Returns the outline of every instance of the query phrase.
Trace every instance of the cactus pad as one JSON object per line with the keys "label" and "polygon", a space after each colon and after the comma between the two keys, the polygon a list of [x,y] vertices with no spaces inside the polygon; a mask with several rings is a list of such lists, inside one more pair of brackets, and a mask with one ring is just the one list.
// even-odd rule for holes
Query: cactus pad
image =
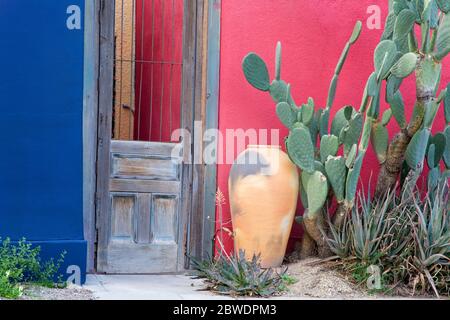
{"label": "cactus pad", "polygon": [[308,204],[306,186],[307,188],[307,182],[310,176],[311,175],[304,171],[302,171],[300,177],[300,181],[299,186],[300,184],[300,199],[302,204],[304,208],[308,208]]}
{"label": "cactus pad", "polygon": [[431,170],[432,169],[436,166],[435,162],[436,163],[435,159],[436,147],[434,144],[430,144],[432,145],[429,145],[427,153],[427,160],[428,166]]}
{"label": "cactus pad", "polygon": [[272,98],[276,103],[283,102],[287,102],[290,97],[289,98],[288,92],[289,94],[289,89],[287,83],[282,80],[273,80],[269,88],[270,94]]}
{"label": "cactus pad", "polygon": [[277,115],[280,120],[287,128],[292,129],[294,128],[294,125],[297,121],[297,115],[292,108],[287,102],[281,102],[276,106],[276,111]]}
{"label": "cactus pad", "polygon": [[250,84],[257,89],[264,91],[268,91],[270,86],[269,74],[267,67],[265,63],[257,54],[253,53],[249,53],[244,59],[242,64],[245,77]]}
{"label": "cactus pad", "polygon": [[450,53],[450,14],[445,14],[443,19],[439,27],[436,46],[436,53],[435,55],[436,59],[441,60],[448,54]]}
{"label": "cactus pad", "polygon": [[378,78],[385,79],[390,70],[395,63],[397,59],[397,46],[393,41],[389,40],[384,40],[380,42],[375,50],[374,59],[374,63],[375,69],[377,73]]}
{"label": "cactus pad", "polygon": [[310,134],[308,129],[302,125],[299,127],[292,130],[288,138],[287,143],[288,150],[291,157],[295,164],[305,171],[310,173],[314,172],[314,147],[312,143]]}
{"label": "cactus pad", "polygon": [[359,177],[361,172],[362,164],[364,156],[364,153],[360,153],[357,157],[354,164],[353,168],[349,170],[347,177],[346,184],[346,200],[350,202],[353,202],[356,194],[357,185]]}
{"label": "cactus pad", "polygon": [[388,131],[386,127],[380,123],[376,123],[372,128],[371,142],[375,152],[378,160],[380,164],[383,164],[386,160],[387,151],[389,142],[389,136]]}
{"label": "cactus pad", "polygon": [[353,30],[351,37],[349,41],[350,44],[354,44],[358,39],[361,33],[362,27],[362,22],[358,20]]}
{"label": "cactus pad", "polygon": [[403,98],[400,91],[397,91],[392,100],[391,102],[390,100],[390,105],[392,112],[393,115],[400,127],[401,128],[406,128],[407,124],[407,123],[405,115]]}
{"label": "cactus pad", "polygon": [[281,61],[282,53],[281,42],[278,42],[276,47],[276,51],[275,68],[275,78],[276,80],[280,80],[281,76]]}
{"label": "cactus pad", "polygon": [[363,118],[361,114],[359,113],[355,113],[350,120],[348,125],[348,129],[345,135],[343,143],[344,145],[344,154],[348,154],[353,145],[358,143],[362,132],[363,126]]}
{"label": "cactus pad", "polygon": [[312,98],[309,98],[307,104],[303,105],[302,110],[302,122],[307,126],[309,126],[313,119],[314,115],[314,102]]}
{"label": "cactus pad", "polygon": [[393,10],[395,15],[398,16],[399,13],[403,10],[409,8],[406,0],[394,0],[393,5]]}
{"label": "cactus pad", "polygon": [[450,1],[448,0],[436,0],[436,2],[439,8],[442,12],[446,13],[446,14],[450,12]]}
{"label": "cactus pad", "polygon": [[328,194],[328,184],[327,179],[320,171],[316,171],[309,177],[306,189],[307,190],[308,206],[308,214],[313,215],[319,213],[324,205],[326,201]]}
{"label": "cactus pad", "polygon": [[[346,106],[338,111],[333,118],[330,131],[332,135],[339,137],[340,134],[343,128],[344,128],[348,125],[348,121],[351,119],[351,115],[354,113],[354,109],[350,106]],[[347,116],[350,114],[350,117]]]}
{"label": "cactus pad", "polygon": [[325,135],[321,137],[320,150],[320,157],[322,162],[325,163],[329,156],[335,156],[337,153],[339,148],[339,144],[338,137],[337,137],[333,135]]}
{"label": "cactus pad", "polygon": [[386,88],[386,102],[390,103],[394,98],[396,93],[397,93],[403,81],[403,79],[395,77],[396,76],[392,75],[388,78]]}
{"label": "cactus pad", "polygon": [[329,109],[324,109],[322,112],[319,123],[319,128],[320,136],[322,136],[328,134],[328,129],[330,113]]}
{"label": "cactus pad", "polygon": [[[437,133],[437,134],[431,137],[430,137],[429,141],[428,154],[428,161],[432,160],[430,164],[429,162],[429,167],[432,168],[438,166],[444,155],[446,147],[447,148],[448,148],[445,134],[443,133]],[[430,150],[434,151],[433,152],[433,153],[430,160]]]}
{"label": "cactus pad", "polygon": [[388,40],[392,38],[393,33],[397,17],[397,16],[395,13],[391,12],[388,16],[386,20],[384,31],[382,36],[381,40]]}
{"label": "cactus pad", "polygon": [[390,109],[388,109],[383,113],[381,122],[383,126],[387,126],[392,117],[392,110]]}
{"label": "cactus pad", "polygon": [[351,148],[348,154],[347,153],[345,164],[349,169],[353,167],[355,159],[356,159],[358,148],[356,144],[354,144]]}
{"label": "cactus pad", "polygon": [[410,32],[414,26],[414,24],[416,20],[416,13],[413,11],[408,9],[404,9],[398,14],[394,29],[393,38],[394,40],[403,38],[407,36]]}
{"label": "cactus pad", "polygon": [[428,106],[425,111],[424,119],[423,120],[423,124],[425,128],[431,128],[437,114],[438,108],[439,108],[439,104],[435,101],[432,101]]}
{"label": "cactus pad", "polygon": [[438,185],[441,178],[441,173],[438,167],[435,167],[429,171],[427,179],[428,190],[430,191],[436,188]]}
{"label": "cactus pad", "polygon": [[340,202],[344,200],[345,196],[345,183],[347,171],[344,158],[340,156],[338,157],[334,157],[330,156],[325,163],[325,167],[328,178],[333,190],[337,200]]}
{"label": "cactus pad", "polygon": [[418,57],[416,53],[415,53],[410,52],[403,55],[392,68],[391,72],[395,77],[400,78],[404,78],[410,75],[415,69],[418,61]]}
{"label": "cactus pad", "polygon": [[426,153],[430,131],[426,129],[422,129],[416,133],[413,137],[407,148],[405,155],[407,164],[411,169],[415,169],[421,162],[422,164]]}
{"label": "cactus pad", "polygon": [[336,74],[335,74],[332,80],[330,85],[328,97],[327,102],[327,107],[330,108],[331,108],[334,102],[335,97],[336,93],[337,86],[339,78],[340,77]]}

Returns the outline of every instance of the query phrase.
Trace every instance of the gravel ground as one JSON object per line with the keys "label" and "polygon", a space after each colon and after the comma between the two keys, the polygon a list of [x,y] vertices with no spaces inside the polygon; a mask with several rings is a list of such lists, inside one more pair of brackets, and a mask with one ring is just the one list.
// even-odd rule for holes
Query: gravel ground
{"label": "gravel ground", "polygon": [[94,300],[95,298],[91,291],[82,288],[77,286],[70,286],[64,289],[52,289],[43,287],[31,286],[24,286],[24,294],[17,300]]}
{"label": "gravel ground", "polygon": [[287,264],[289,274],[299,281],[289,287],[289,292],[285,294],[286,297],[305,298],[340,299],[376,299],[377,295],[370,295],[356,286],[339,273],[331,269],[324,264],[317,264],[318,259],[311,258]]}

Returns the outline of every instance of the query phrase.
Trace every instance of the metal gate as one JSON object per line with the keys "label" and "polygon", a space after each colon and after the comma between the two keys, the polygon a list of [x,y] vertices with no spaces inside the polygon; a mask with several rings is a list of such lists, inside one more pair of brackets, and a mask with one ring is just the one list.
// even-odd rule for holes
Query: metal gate
{"label": "metal gate", "polygon": [[185,162],[190,156],[192,147],[179,139],[172,141],[171,136],[172,130],[182,127],[191,128],[193,102],[192,97],[194,88],[189,85],[195,66],[185,65],[184,61],[193,61],[192,41],[195,43],[196,1],[170,0],[103,0],[100,12],[100,92],[99,135],[97,169],[97,222],[98,234],[97,271],[109,273],[156,273],[177,272],[184,268],[184,258],[187,229],[189,198],[191,191],[192,172]]}

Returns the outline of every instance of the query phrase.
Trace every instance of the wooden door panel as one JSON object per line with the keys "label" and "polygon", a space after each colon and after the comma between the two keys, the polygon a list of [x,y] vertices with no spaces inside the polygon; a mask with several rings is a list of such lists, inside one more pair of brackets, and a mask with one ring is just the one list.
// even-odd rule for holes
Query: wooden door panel
{"label": "wooden door panel", "polygon": [[137,155],[133,156],[126,156],[119,154],[112,154],[112,177],[117,178],[121,178],[151,180],[179,181],[179,166],[168,158],[144,156]]}
{"label": "wooden door panel", "polygon": [[168,273],[180,271],[176,267],[178,262],[177,257],[178,248],[176,244],[155,244],[151,245],[147,244],[140,244],[135,246],[131,249],[126,244],[118,243],[112,243],[108,249],[108,254],[109,262],[106,269],[102,272],[113,274],[141,274]]}
{"label": "wooden door panel", "polygon": [[182,147],[178,144],[169,144],[137,142],[111,141],[111,164],[109,189],[110,197],[110,207],[107,212],[106,225],[100,228],[100,233],[105,233],[99,238],[104,240],[99,243],[98,271],[108,273],[158,273],[175,272],[179,270],[181,257],[179,221],[181,221],[180,216],[179,200],[181,196],[181,157],[174,155],[173,149]]}
{"label": "wooden door panel", "polygon": [[153,241],[160,243],[177,243],[178,223],[177,215],[176,215],[178,204],[178,200],[176,196],[154,195],[153,198],[152,215],[152,219]]}
{"label": "wooden door panel", "polygon": [[111,229],[111,241],[123,241],[134,242],[135,232],[135,222],[137,211],[136,195],[122,195],[118,194],[112,196],[112,200]]}

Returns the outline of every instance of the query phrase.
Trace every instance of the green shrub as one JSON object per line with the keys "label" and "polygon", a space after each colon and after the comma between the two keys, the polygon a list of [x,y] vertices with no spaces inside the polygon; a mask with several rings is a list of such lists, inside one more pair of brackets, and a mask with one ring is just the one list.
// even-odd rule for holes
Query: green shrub
{"label": "green shrub", "polygon": [[22,239],[16,244],[11,243],[10,239],[8,238],[1,242],[0,251],[0,297],[9,298],[17,298],[23,293],[20,284],[27,283],[48,287],[61,287],[65,285],[60,275],[55,283],[55,278],[60,267],[64,260],[65,252],[61,253],[60,258],[55,262],[53,258],[48,261],[43,262],[40,256],[41,248],[38,246],[33,247],[32,244]]}
{"label": "green shrub", "polygon": [[11,299],[17,298],[18,297],[22,295],[23,289],[19,285],[15,284],[12,283],[10,276],[10,271],[6,271],[5,273],[0,273],[0,297]]}
{"label": "green shrub", "polygon": [[364,192],[360,193],[359,200],[352,213],[347,219],[344,227],[340,229],[332,228],[327,238],[327,242],[330,248],[340,259],[340,264],[359,284],[365,284],[371,275],[367,271],[370,266],[374,265],[379,267],[381,271],[382,292],[407,292],[412,295],[418,293],[450,296],[450,221],[449,188],[446,181],[442,181],[438,187],[429,191],[423,199],[414,188],[405,188],[400,192],[389,192],[379,199],[373,201],[369,192],[365,197]]}
{"label": "green shrub", "polygon": [[209,285],[207,289],[222,294],[226,294],[240,296],[257,296],[266,297],[278,294],[287,290],[287,286],[297,282],[294,278],[288,275],[285,269],[282,273],[278,273],[272,269],[262,269],[260,263],[260,256],[253,256],[252,260],[246,260],[244,251],[240,251],[239,254],[233,255],[229,257],[222,255],[215,259],[210,259],[203,261],[199,261],[192,259],[194,267],[197,271],[197,277],[205,279]]}

